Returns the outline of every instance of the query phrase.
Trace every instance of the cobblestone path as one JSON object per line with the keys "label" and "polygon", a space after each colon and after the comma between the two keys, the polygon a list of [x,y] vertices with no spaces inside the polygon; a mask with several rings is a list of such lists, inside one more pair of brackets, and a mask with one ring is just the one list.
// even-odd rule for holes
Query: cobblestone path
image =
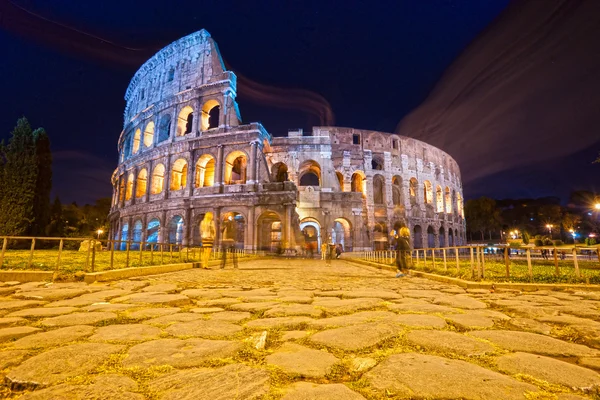
{"label": "cobblestone path", "polygon": [[192,270],[100,284],[66,283],[0,283],[0,368],[3,378],[0,397],[28,399],[179,399],[297,399],[561,399],[600,399],[600,292],[539,291],[535,292],[466,290],[414,277],[395,279],[393,273],[336,260],[331,267],[318,260],[272,259],[241,263],[239,270]]}

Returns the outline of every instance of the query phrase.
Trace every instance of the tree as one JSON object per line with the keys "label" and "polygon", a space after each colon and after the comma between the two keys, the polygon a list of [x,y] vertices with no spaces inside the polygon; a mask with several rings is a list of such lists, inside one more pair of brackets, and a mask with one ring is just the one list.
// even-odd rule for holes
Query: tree
{"label": "tree", "polygon": [[484,236],[485,232],[489,232],[491,237],[491,232],[501,227],[501,221],[500,212],[496,205],[496,201],[490,198],[482,197],[481,198],[468,200],[465,205],[465,217],[468,229],[472,232],[481,232],[481,240],[485,240]]}
{"label": "tree", "polygon": [[0,234],[9,236],[28,235],[41,235],[46,233],[46,227],[50,217],[49,198],[51,186],[51,157],[49,140],[44,130],[40,128],[33,131],[26,118],[21,118],[12,132],[8,144],[0,143]]}

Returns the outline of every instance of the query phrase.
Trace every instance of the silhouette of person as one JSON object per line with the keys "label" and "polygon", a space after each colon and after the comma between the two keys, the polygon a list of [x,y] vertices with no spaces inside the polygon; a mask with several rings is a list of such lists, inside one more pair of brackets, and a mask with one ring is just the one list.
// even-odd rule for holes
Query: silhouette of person
{"label": "silhouette of person", "polygon": [[213,215],[211,212],[207,212],[204,217],[200,224],[200,229],[202,244],[202,268],[208,269],[208,262],[211,254],[215,239],[216,231],[215,223],[213,219]]}
{"label": "silhouette of person", "polygon": [[224,269],[226,264],[227,254],[228,252],[231,253],[234,268],[237,269],[238,267],[237,258],[237,254],[235,251],[235,244],[237,237],[237,227],[236,223],[231,215],[225,220],[223,225],[222,236],[222,240],[221,245],[222,251],[221,258],[222,256],[221,269]]}

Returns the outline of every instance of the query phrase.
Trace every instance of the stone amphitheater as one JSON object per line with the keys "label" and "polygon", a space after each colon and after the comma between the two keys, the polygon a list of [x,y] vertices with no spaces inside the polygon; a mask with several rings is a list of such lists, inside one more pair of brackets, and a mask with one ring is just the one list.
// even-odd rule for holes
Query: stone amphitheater
{"label": "stone amphitheater", "polygon": [[238,246],[249,251],[261,250],[294,252],[310,240],[316,247],[326,240],[341,244],[346,252],[389,248],[390,240],[400,225],[407,225],[412,233],[411,241],[415,248],[461,245],[465,239],[462,187],[459,168],[455,160],[443,151],[418,140],[387,133],[330,126],[314,127],[310,133],[291,129],[285,137],[272,136],[260,123],[243,123],[236,99],[237,89],[236,75],[225,68],[216,43],[207,31],[202,30],[178,40],[159,51],[136,72],[127,89],[125,97],[124,127],[118,142],[119,164],[112,177],[114,192],[110,216],[111,238],[124,241],[170,243],[188,246],[200,244],[199,223],[207,212],[213,212],[219,233],[223,220],[232,218],[238,225]]}

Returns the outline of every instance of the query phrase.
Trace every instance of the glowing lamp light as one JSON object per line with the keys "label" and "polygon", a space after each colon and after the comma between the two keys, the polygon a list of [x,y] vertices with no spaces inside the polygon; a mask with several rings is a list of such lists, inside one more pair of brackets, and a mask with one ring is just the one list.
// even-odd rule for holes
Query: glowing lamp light
{"label": "glowing lamp light", "polygon": [[101,229],[98,229],[96,232],[98,236],[98,240],[100,238],[100,234],[101,235],[105,232]]}
{"label": "glowing lamp light", "polygon": [[596,210],[600,210],[600,203],[596,203],[595,202],[594,207]]}

